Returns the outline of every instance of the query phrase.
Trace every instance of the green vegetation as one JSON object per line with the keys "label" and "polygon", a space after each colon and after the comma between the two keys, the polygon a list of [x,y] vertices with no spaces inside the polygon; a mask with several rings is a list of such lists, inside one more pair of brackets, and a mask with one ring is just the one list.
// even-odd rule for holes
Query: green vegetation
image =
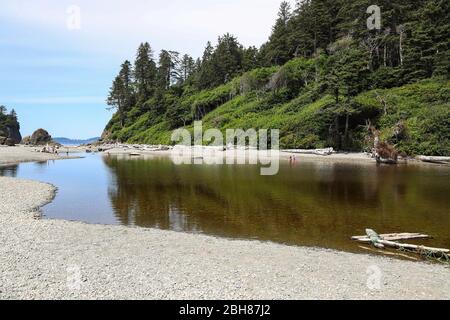
{"label": "green vegetation", "polygon": [[340,150],[366,150],[372,147],[370,128],[380,131],[382,140],[393,145],[404,154],[450,155],[450,103],[449,60],[450,6],[448,1],[437,0],[417,1],[392,0],[380,2],[383,23],[381,30],[367,30],[366,21],[369,16],[366,11],[372,2],[363,0],[312,0],[300,2],[293,12],[288,4],[283,2],[269,41],[260,48],[245,48],[230,34],[219,37],[216,47],[208,42],[202,58],[195,60],[187,55],[180,56],[178,52],[162,50],[156,64],[149,43],[140,45],[134,66],[126,60],[112,86],[108,102],[117,112],[105,129],[103,139],[135,143],[170,144],[171,131],[180,127],[192,128],[194,120],[202,120],[205,128],[280,129],[282,148],[317,148],[330,146]]}
{"label": "green vegetation", "polygon": [[20,143],[21,139],[20,130],[20,125],[17,118],[17,115],[14,109],[13,109],[8,113],[5,106],[0,105],[0,144],[15,144]]}

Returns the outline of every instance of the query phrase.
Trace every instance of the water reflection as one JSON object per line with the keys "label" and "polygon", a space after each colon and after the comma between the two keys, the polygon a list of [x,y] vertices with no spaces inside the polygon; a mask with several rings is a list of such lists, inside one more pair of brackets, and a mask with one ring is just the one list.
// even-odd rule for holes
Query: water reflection
{"label": "water reflection", "polygon": [[449,210],[450,170],[444,167],[384,166],[299,161],[296,165],[282,164],[278,176],[261,176],[259,166],[231,165],[175,165],[169,158],[157,157],[150,159],[93,155],[88,155],[83,159],[30,163],[0,168],[0,175],[48,182],[58,187],[57,195],[53,202],[43,208],[45,218],[83,221],[88,223],[115,224],[157,228],[238,238],[267,240],[289,244],[319,246],[354,251],[360,251],[357,245],[349,240],[350,236],[363,233],[365,228],[370,227],[383,232],[423,232],[434,236],[431,246],[450,247],[450,214]]}
{"label": "water reflection", "polygon": [[0,166],[0,176],[12,177],[16,177],[17,176],[18,168],[20,166],[16,165],[11,165],[9,166]]}
{"label": "water reflection", "polygon": [[230,237],[251,238],[294,244],[310,245],[351,250],[355,250],[355,245],[348,240],[350,236],[361,233],[368,227],[383,231],[426,232],[437,236],[433,245],[450,246],[450,219],[448,208],[449,178],[443,172],[417,167],[394,167],[304,162],[295,167],[284,165],[277,176],[260,176],[258,166],[209,166],[175,165],[167,158],[125,160],[115,157],[106,157],[102,158],[112,178],[108,193],[114,213],[121,224],[211,234]]}

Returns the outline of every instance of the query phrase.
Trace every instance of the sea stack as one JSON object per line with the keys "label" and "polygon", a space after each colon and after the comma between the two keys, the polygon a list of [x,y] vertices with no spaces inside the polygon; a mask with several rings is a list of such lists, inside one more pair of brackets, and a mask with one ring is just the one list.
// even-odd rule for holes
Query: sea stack
{"label": "sea stack", "polygon": [[7,113],[6,107],[0,105],[0,145],[4,145],[13,146],[21,142],[22,138],[20,131],[20,125],[18,121],[16,112],[12,109],[10,113]]}
{"label": "sea stack", "polygon": [[36,130],[29,139],[24,139],[25,141],[23,142],[28,142],[28,144],[39,146],[37,145],[44,145],[49,144],[53,142],[52,139],[51,135],[45,130],[41,128],[41,129]]}

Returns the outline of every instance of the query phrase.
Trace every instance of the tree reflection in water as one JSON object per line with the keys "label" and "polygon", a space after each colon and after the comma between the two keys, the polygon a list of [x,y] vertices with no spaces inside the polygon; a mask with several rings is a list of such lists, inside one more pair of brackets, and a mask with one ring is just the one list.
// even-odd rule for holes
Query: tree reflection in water
{"label": "tree reflection in water", "polygon": [[16,177],[17,175],[19,165],[9,165],[7,166],[0,166],[0,176],[11,177]]}
{"label": "tree reflection in water", "polygon": [[258,166],[221,165],[217,166],[174,165],[168,158],[140,159],[125,160],[115,157],[104,157],[104,162],[113,177],[109,192],[112,208],[121,224],[242,238],[251,238],[286,243],[354,250],[355,245],[348,240],[350,236],[363,233],[365,228],[369,227],[386,232],[424,232],[441,235],[433,244],[446,247],[450,246],[450,237],[446,231],[450,228],[450,221],[447,209],[448,180],[437,171],[415,167],[399,167],[341,164],[322,162],[306,162],[294,167],[284,165],[277,176],[260,176]]}

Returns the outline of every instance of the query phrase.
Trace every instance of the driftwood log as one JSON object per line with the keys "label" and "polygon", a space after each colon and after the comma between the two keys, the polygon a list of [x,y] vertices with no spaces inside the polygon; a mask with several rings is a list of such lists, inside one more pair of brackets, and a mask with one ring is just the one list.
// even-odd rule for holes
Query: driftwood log
{"label": "driftwood log", "polygon": [[384,164],[386,164],[393,165],[398,163],[398,160],[394,159],[383,158],[381,157],[376,157],[376,159],[377,163]]}
{"label": "driftwood log", "polygon": [[316,155],[327,156],[332,154],[335,152],[333,148],[327,148],[325,149],[299,149],[283,150],[283,152],[290,153],[299,154]]}
{"label": "driftwood log", "polygon": [[[416,239],[428,239],[432,238],[428,235],[419,233],[391,233],[389,234],[380,234],[379,237],[384,240],[393,241],[405,240]],[[352,240],[363,242],[371,242],[371,240],[369,236],[365,235],[366,236],[356,236],[352,237]]]}
{"label": "driftwood log", "polygon": [[436,248],[424,246],[415,245],[409,244],[405,244],[392,241],[383,240],[379,240],[378,243],[388,247],[396,248],[401,249],[407,249],[416,251],[421,252],[425,252],[427,251],[435,253],[450,253],[450,249]]}
{"label": "driftwood log", "polygon": [[445,254],[450,254],[450,249],[436,248],[424,246],[409,244],[400,243],[395,241],[401,240],[414,239],[421,239],[430,238],[430,236],[424,234],[416,233],[399,233],[379,235],[374,230],[368,229],[366,231],[367,236],[358,236],[352,237],[352,240],[368,243],[372,243],[376,247],[381,249],[387,247],[405,250],[409,250],[414,251],[420,253],[425,252]]}
{"label": "driftwood log", "polygon": [[439,164],[450,164],[450,157],[441,157],[423,156],[419,156],[415,158],[423,162]]}
{"label": "driftwood log", "polygon": [[400,257],[415,261],[420,261],[419,257],[412,256],[407,253],[396,252],[392,252],[386,251],[387,250],[381,251],[376,249],[371,246],[370,247],[366,245],[359,245],[358,247],[364,250],[369,251],[375,253],[381,253],[388,256],[393,256]]}

